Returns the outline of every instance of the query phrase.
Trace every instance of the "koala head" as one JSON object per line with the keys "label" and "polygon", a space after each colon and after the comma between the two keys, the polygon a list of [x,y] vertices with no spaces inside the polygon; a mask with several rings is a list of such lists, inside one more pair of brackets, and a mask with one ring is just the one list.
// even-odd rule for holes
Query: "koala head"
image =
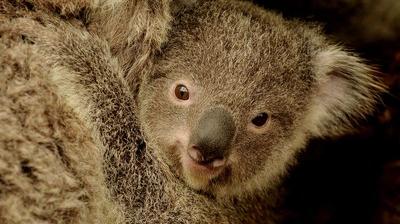
{"label": "koala head", "polygon": [[139,117],[147,143],[178,177],[190,187],[220,198],[250,193],[273,185],[285,171],[285,167],[292,161],[296,152],[301,149],[310,137],[334,136],[351,129],[353,121],[371,112],[377,96],[382,89],[380,82],[374,79],[369,68],[356,57],[331,44],[321,35],[319,30],[296,21],[287,21],[275,14],[263,10],[249,3],[230,1],[202,1],[180,12],[175,17],[168,41],[158,56],[154,70],[143,79],[139,93]]}

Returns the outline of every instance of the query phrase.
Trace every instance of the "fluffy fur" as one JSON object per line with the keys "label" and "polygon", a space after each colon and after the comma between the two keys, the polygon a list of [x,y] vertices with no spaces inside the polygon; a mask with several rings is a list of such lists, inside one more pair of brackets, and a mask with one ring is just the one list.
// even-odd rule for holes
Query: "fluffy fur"
{"label": "fluffy fur", "polygon": [[119,208],[110,199],[108,191],[104,183],[105,178],[102,169],[102,153],[103,149],[94,144],[90,131],[58,94],[54,85],[49,82],[48,77],[51,72],[46,60],[31,43],[18,33],[12,33],[13,27],[2,24],[0,30],[1,35],[0,44],[1,83],[0,88],[0,121],[2,127],[0,133],[0,223],[120,223],[123,217],[118,213]]}
{"label": "fluffy fur", "polygon": [[[0,80],[1,94],[0,120],[2,128],[0,138],[0,222],[5,223],[31,222],[72,223],[276,223],[277,216],[274,210],[279,192],[276,187],[287,166],[312,135],[331,136],[351,127],[344,117],[355,119],[369,113],[382,87],[372,76],[368,67],[340,48],[335,48],[315,29],[298,22],[289,22],[274,14],[266,12],[248,3],[225,1],[205,1],[187,4],[165,1],[76,1],[67,7],[60,1],[1,1],[0,6]],[[235,120],[242,121],[239,110],[250,110],[252,88],[263,86],[253,104],[266,99],[281,112],[268,143],[274,147],[265,149],[266,141],[249,136],[245,138],[258,142],[252,155],[236,154],[238,162],[245,158],[251,163],[242,162],[243,173],[237,173],[244,181],[224,188],[226,195],[207,189],[201,193],[189,187],[167,158],[156,140],[174,127],[178,111],[171,109],[161,97],[163,90],[153,84],[162,77],[176,79],[190,74],[208,90],[224,96],[219,98],[205,97],[202,107],[212,104],[214,100],[236,111]],[[339,87],[344,91],[332,94],[329,90]],[[364,107],[355,107],[354,102],[360,102]],[[248,142],[239,142],[241,147],[248,146]],[[246,87],[237,91],[236,86]]]}

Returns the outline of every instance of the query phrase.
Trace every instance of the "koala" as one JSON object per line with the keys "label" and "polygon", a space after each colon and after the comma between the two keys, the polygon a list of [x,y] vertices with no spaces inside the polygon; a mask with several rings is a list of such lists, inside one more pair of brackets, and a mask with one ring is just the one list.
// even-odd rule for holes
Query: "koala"
{"label": "koala", "polygon": [[[97,27],[107,27],[111,15],[131,2],[100,1],[99,5],[86,1],[71,1],[68,10],[61,10],[65,5],[60,1],[0,1],[0,127],[0,223],[128,223],[123,206],[113,196],[112,189],[105,184],[115,181],[110,171],[106,177],[104,170],[111,166],[120,173],[125,171],[115,163],[106,164],[103,159],[107,141],[112,141],[122,151],[130,154],[140,136],[135,124],[136,119],[131,110],[133,98],[127,89],[116,61],[124,53],[115,51],[111,58],[111,49],[118,49],[112,42],[106,43],[109,34]],[[141,46],[144,52],[148,44],[157,49],[157,41],[161,42],[163,33],[163,16],[168,12],[163,8],[158,21],[141,24],[132,23],[132,30],[141,33],[140,28],[149,32],[153,29],[162,31],[145,40]],[[102,125],[100,120],[90,119],[93,112],[98,114],[100,108],[105,108],[104,112],[118,115],[100,101],[108,101],[114,95],[129,114],[122,114],[125,121],[118,121],[113,117]],[[61,89],[61,83],[68,83],[66,79],[74,74],[80,74],[83,78],[95,74],[99,77],[89,81],[79,80],[83,86],[70,84]],[[139,8],[146,12],[154,10],[145,10],[151,2],[141,1],[131,5],[132,9],[124,11],[128,15]],[[91,90],[80,88],[93,81],[101,81],[100,77],[104,78],[105,84],[88,86],[100,86],[102,90]],[[122,136],[116,133],[121,139],[114,139],[115,126],[109,126],[108,121],[116,122],[126,135]],[[104,90],[108,88],[105,83],[113,84],[107,97]],[[127,49],[131,46],[129,41],[119,43]],[[108,132],[100,137],[99,131],[105,127]],[[67,63],[73,64],[77,70],[68,69]],[[89,104],[99,108],[88,112]],[[85,104],[81,104],[85,96],[91,96]],[[67,97],[68,93],[81,98]],[[135,16],[142,17],[141,13],[135,12]],[[122,29],[112,31],[115,35]],[[127,28],[126,23],[117,23]],[[156,7],[161,2],[156,0]],[[132,38],[136,33],[129,33]],[[131,172],[128,177],[134,177]],[[133,16],[125,15],[128,19]],[[110,116],[102,114],[104,118]],[[105,19],[94,19],[101,17]]]}
{"label": "koala", "polygon": [[276,185],[288,164],[292,163],[296,154],[311,137],[329,137],[339,135],[351,129],[353,121],[371,112],[378,93],[383,90],[382,85],[372,75],[372,70],[353,54],[345,51],[325,38],[316,27],[311,27],[297,21],[287,21],[276,15],[244,2],[216,1],[205,1],[176,15],[169,37],[157,59],[154,73],[145,77],[139,92],[139,117],[147,144],[157,152],[176,174],[181,179],[194,189],[212,194],[218,198],[228,198],[262,191]]}
{"label": "koala", "polygon": [[[373,70],[356,55],[329,41],[316,26],[297,21],[286,20],[276,14],[262,9],[248,2],[223,0],[179,2],[173,1],[121,1],[102,1],[101,3],[84,7],[86,17],[80,18],[72,6],[65,16],[36,7],[23,7],[7,2],[2,3],[0,25],[2,56],[1,64],[5,69],[0,72],[2,79],[7,80],[1,87],[2,92],[1,125],[6,128],[2,133],[0,153],[0,191],[0,198],[6,198],[0,205],[0,220],[5,223],[13,223],[17,221],[73,223],[280,223],[284,214],[278,207],[281,196],[280,179],[286,175],[287,167],[295,162],[296,155],[312,137],[333,137],[354,130],[354,123],[371,112],[384,89],[383,84],[373,74]],[[26,96],[33,96],[34,104],[27,104]],[[15,208],[13,200],[19,202]]]}

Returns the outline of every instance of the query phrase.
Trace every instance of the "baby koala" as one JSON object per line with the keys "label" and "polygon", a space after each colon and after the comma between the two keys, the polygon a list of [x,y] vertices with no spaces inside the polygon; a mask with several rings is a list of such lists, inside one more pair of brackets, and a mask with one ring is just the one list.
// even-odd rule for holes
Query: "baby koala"
{"label": "baby koala", "polygon": [[175,14],[168,40],[155,60],[156,64],[154,71],[143,78],[139,91],[139,116],[147,144],[168,166],[171,171],[193,189],[212,195],[219,199],[238,197],[268,190],[276,186],[288,166],[293,163],[297,152],[302,149],[311,137],[333,137],[352,130],[354,121],[371,113],[379,93],[384,90],[380,81],[373,77],[372,70],[357,56],[332,43],[324,37],[319,29],[298,21],[288,21],[273,13],[266,11],[247,2],[220,0],[216,1],[201,1]]}

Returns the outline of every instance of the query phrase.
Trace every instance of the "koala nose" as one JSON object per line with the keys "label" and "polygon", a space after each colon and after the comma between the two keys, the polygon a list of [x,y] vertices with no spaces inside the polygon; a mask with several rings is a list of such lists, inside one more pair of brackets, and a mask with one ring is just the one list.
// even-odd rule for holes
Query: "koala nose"
{"label": "koala nose", "polygon": [[190,148],[188,149],[188,153],[191,158],[197,162],[201,164],[218,164],[218,161],[224,161],[225,157],[229,154],[230,145],[235,133],[235,125],[231,114],[222,108],[214,108],[207,111],[203,114],[199,120],[198,124],[192,133],[192,135],[190,138]]}

